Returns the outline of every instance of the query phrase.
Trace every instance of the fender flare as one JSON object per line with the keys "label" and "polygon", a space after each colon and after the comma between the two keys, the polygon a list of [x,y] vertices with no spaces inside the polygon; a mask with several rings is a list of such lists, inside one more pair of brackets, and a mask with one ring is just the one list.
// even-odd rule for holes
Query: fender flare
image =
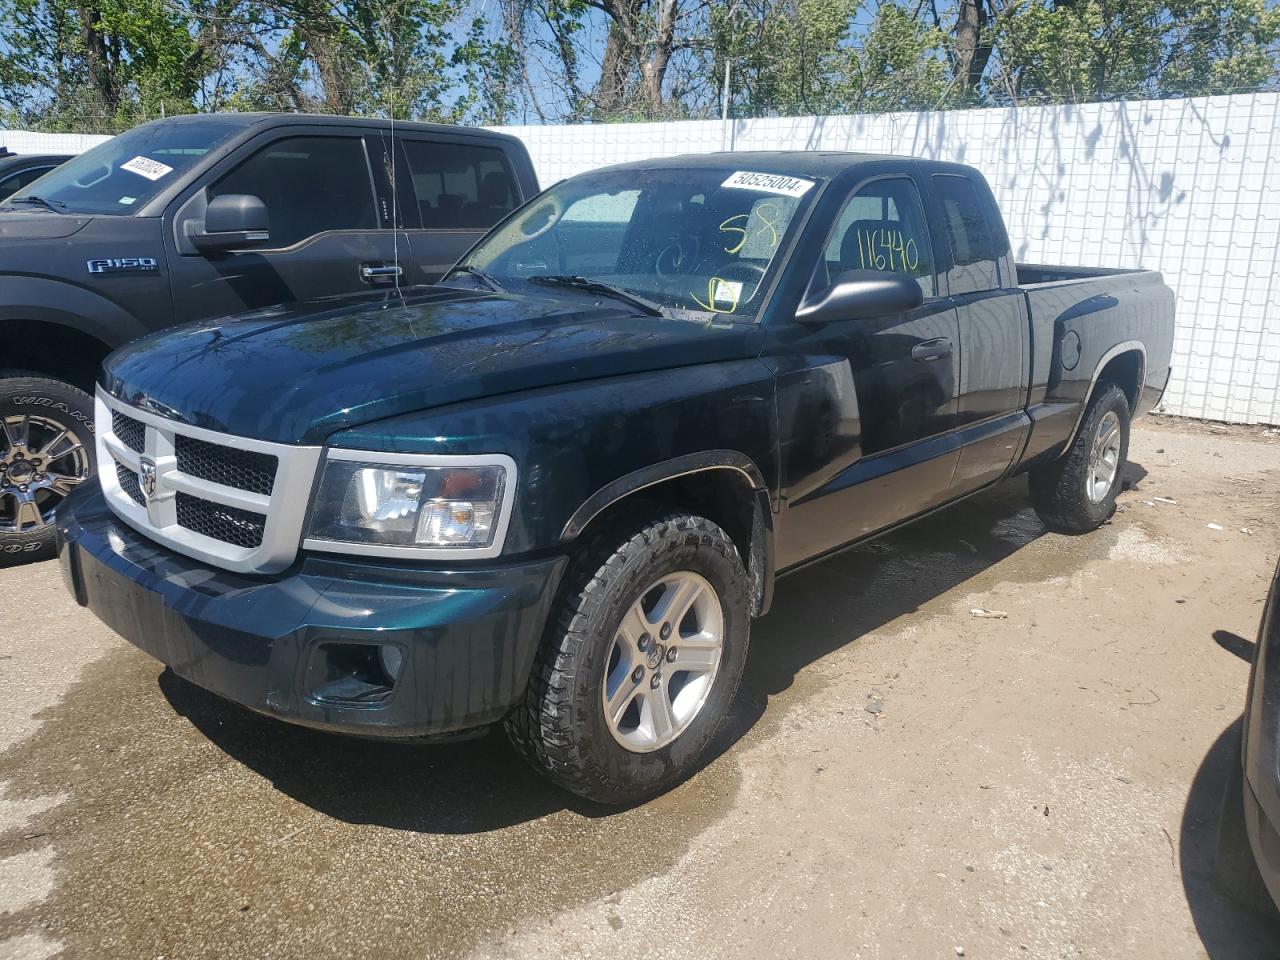
{"label": "fender flare", "polygon": [[576,538],[594,517],[622,498],[643,489],[674,478],[700,472],[729,469],[739,472],[752,491],[765,489],[763,474],[750,458],[736,451],[728,450],[713,450],[684,455],[650,465],[616,479],[600,488],[580,505],[565,523],[560,536],[561,543]]}
{"label": "fender flare", "polygon": [[636,492],[674,478],[702,472],[728,470],[736,472],[747,487],[752,502],[751,555],[744,558],[752,584],[751,604],[753,616],[761,616],[768,612],[773,597],[775,578],[773,520],[770,495],[759,467],[747,455],[731,450],[713,450],[683,455],[650,465],[611,481],[586,499],[570,517],[562,530],[560,541],[564,543],[577,537],[594,518],[611,505]]}
{"label": "fender flare", "polygon": [[34,320],[68,328],[92,337],[111,350],[148,332],[139,320],[108,298],[74,283],[32,276],[6,276],[0,284],[0,327],[7,321]]}
{"label": "fender flare", "polygon": [[1147,369],[1147,355],[1145,345],[1136,339],[1118,343],[1103,353],[1095,366],[1087,389],[1080,403],[1075,422],[1063,448],[1063,453],[1070,449],[1077,437],[1086,411],[1099,381],[1102,371],[1111,360],[1124,353],[1137,352],[1140,356],[1138,381],[1136,385],[1136,394],[1140,402],[1144,387]]}

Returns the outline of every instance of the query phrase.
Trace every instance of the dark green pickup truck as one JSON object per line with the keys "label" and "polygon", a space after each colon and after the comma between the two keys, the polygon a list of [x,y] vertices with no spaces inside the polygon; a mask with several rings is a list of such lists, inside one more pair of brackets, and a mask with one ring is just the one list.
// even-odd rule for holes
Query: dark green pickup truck
{"label": "dark green pickup truck", "polygon": [[600,170],[557,184],[499,223],[438,285],[272,309],[150,336],[108,358],[95,397],[100,483],[79,487],[57,513],[61,563],[76,600],[183,677],[252,709],[304,725],[367,736],[429,738],[473,732],[500,721],[532,764],[568,789],[603,802],[631,802],[667,788],[695,768],[733,701],[746,656],[750,619],[768,611],[776,576],[1029,470],[1035,506],[1052,529],[1084,533],[1108,519],[1121,483],[1131,418],[1157,404],[1169,377],[1174,297],[1156,272],[1015,266],[997,206],[980,174],[960,165],[854,154],[744,153],[667,159]]}

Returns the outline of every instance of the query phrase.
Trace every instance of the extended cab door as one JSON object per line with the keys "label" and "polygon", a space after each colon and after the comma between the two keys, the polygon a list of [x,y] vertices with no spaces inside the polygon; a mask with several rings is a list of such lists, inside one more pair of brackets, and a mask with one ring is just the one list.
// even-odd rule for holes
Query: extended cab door
{"label": "extended cab door", "polygon": [[[169,236],[179,249],[169,260],[175,320],[180,321],[219,316],[259,307],[368,290],[391,285],[395,246],[388,206],[384,217],[375,186],[378,167],[370,161],[383,153],[377,130],[307,127],[274,131],[216,168],[204,184],[179,203]],[[204,255],[188,242],[190,234],[202,228],[207,201],[224,194],[250,194],[265,202],[270,220],[270,240],[264,245]]]}
{"label": "extended cab door", "polygon": [[462,135],[454,136],[408,130],[397,134],[400,144],[399,198],[402,221],[409,230],[411,255],[404,264],[408,283],[435,283],[485,232],[525,200],[509,156],[499,143]]}
{"label": "extended cab door", "polygon": [[843,272],[855,269],[907,273],[918,281],[925,297],[922,306],[902,313],[816,324],[788,323],[769,352],[802,357],[799,375],[787,374],[785,357],[778,357],[781,454],[786,515],[778,524],[778,565],[782,568],[865,536],[946,501],[958,456],[953,435],[958,413],[959,336],[954,306],[939,290],[929,227],[914,178],[897,174],[865,181],[853,191],[835,222],[810,290],[821,291]]}
{"label": "extended cab door", "polygon": [[1029,422],[1025,409],[1030,364],[1029,333],[1026,300],[1016,282],[1007,238],[990,190],[976,173],[934,174],[929,179],[930,203],[940,227],[935,232],[940,273],[957,313],[963,361],[960,369],[958,437],[962,449],[954,483],[958,495],[999,479],[1022,448]]}

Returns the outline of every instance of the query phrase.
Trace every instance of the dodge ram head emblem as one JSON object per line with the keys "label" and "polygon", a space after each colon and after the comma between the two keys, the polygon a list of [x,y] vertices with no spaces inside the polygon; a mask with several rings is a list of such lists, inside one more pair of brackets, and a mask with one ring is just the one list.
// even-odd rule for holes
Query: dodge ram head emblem
{"label": "dodge ram head emblem", "polygon": [[155,495],[157,483],[157,476],[155,463],[151,459],[142,458],[139,465],[138,481],[145,500],[149,502]]}

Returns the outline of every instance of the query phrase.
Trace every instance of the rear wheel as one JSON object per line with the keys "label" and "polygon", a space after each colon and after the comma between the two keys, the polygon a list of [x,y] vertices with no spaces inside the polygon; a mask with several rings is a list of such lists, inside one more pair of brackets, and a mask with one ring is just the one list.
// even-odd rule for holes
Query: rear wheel
{"label": "rear wheel", "polygon": [[93,408],[91,397],[66,383],[41,377],[16,376],[0,379],[0,564],[52,556],[55,544],[54,513],[70,491],[91,475],[94,467]]}
{"label": "rear wheel", "polygon": [[524,702],[512,711],[505,724],[512,741],[536,769],[567,790],[601,803],[635,803],[671,787],[694,771],[727,714],[736,692],[746,658],[749,624],[747,575],[733,542],[718,526],[699,516],[673,515],[590,541],[571,567]]}
{"label": "rear wheel", "polygon": [[1122,484],[1129,442],[1130,412],[1126,395],[1116,385],[1107,385],[1091,399],[1077,435],[1068,450],[1058,459],[1033,469],[1030,475],[1030,489],[1034,506],[1041,519],[1052,530],[1065,533],[1083,533],[1095,529],[1112,516]]}

